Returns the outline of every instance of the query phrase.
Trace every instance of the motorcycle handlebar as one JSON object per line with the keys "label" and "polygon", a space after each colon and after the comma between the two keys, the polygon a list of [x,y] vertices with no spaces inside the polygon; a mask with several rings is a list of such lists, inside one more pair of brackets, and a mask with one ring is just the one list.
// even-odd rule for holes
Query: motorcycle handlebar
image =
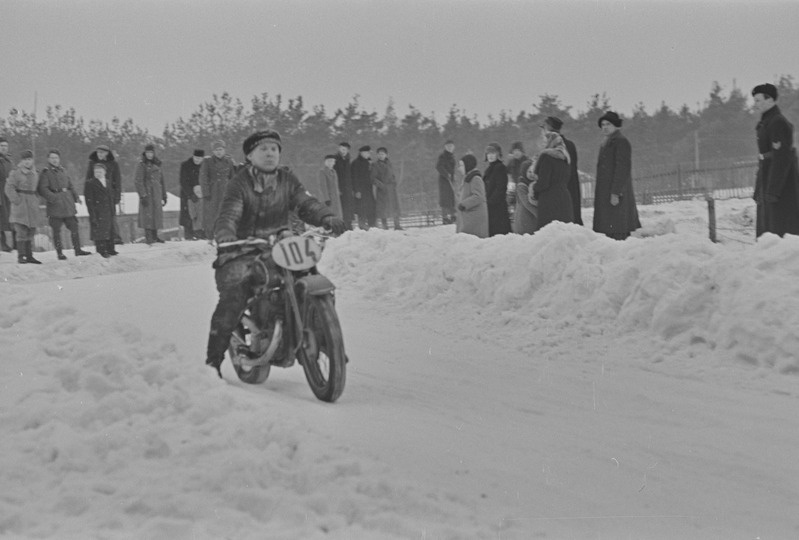
{"label": "motorcycle handlebar", "polygon": [[[271,246],[274,242],[268,239],[253,237],[242,239],[233,241],[218,243],[216,249],[225,250],[238,246],[247,246],[264,245]],[[298,235],[303,237],[310,236],[327,239],[328,238],[332,238],[331,231],[327,229],[323,229],[324,233],[313,230],[309,230]]]}

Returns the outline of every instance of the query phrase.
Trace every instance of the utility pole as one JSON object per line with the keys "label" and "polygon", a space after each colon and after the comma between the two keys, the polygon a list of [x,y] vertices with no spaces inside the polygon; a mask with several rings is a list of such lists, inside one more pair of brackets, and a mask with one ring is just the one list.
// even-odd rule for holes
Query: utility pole
{"label": "utility pole", "polygon": [[695,143],[695,170],[698,171],[700,166],[699,147],[699,138],[698,129],[695,133],[694,141]]}

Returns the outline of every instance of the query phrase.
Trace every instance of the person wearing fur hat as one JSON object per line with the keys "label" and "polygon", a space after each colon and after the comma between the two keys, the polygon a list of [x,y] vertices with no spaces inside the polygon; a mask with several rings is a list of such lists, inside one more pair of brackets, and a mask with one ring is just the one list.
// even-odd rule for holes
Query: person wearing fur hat
{"label": "person wearing fur hat", "polygon": [[[16,248],[16,243],[14,227],[9,223],[10,205],[10,201],[5,192],[5,185],[8,177],[14,167],[9,156],[9,144],[6,138],[0,136],[0,248],[2,251],[9,252]],[[11,232],[11,243],[9,243],[6,236],[6,232]]]}
{"label": "person wearing fur hat", "polygon": [[155,145],[147,144],[141,158],[137,164],[135,172],[135,184],[139,197],[138,226],[145,230],[145,241],[148,245],[165,242],[157,235],[158,229],[163,228],[163,207],[166,203],[167,197],[163,173],[161,167],[162,162],[155,154]]}
{"label": "person wearing fur hat", "polygon": [[477,166],[477,159],[472,154],[465,154],[458,163],[458,171],[464,178],[460,192],[460,200],[457,206],[456,232],[473,235],[483,239],[489,236],[489,217],[484,184],[482,176]]}
{"label": "person wearing fur hat", "polygon": [[641,227],[634,194],[631,171],[632,167],[630,141],[621,133],[622,120],[617,113],[608,110],[597,122],[605,137],[600,147],[595,185],[593,230],[614,239],[623,240],[629,237],[631,232]]}
{"label": "person wearing fur hat", "polygon": [[201,191],[199,185],[200,168],[204,160],[205,152],[201,149],[195,149],[192,156],[181,163],[180,170],[180,198],[181,204],[180,208],[179,223],[184,229],[184,238],[192,240],[205,238],[202,220],[202,204],[199,195]]}
{"label": "person wearing fur hat", "polygon": [[248,300],[252,296],[254,284],[248,278],[251,264],[260,252],[243,253],[236,249],[230,250],[224,244],[249,237],[264,238],[290,226],[290,215],[295,214],[303,221],[315,226],[325,226],[337,234],[345,233],[347,226],[342,219],[334,215],[331,209],[310,194],[290,169],[280,165],[283,142],[278,132],[263,129],[246,138],[242,147],[247,160],[228,184],[218,218],[215,224],[214,234],[219,250],[214,264],[216,285],[219,293],[219,300],[212,316],[207,349],[206,364],[215,369],[221,379],[220,367],[230,342],[231,335]]}
{"label": "person wearing fur hat", "polygon": [[494,141],[487,145],[485,152],[485,160],[489,163],[483,175],[485,186],[488,213],[488,232],[489,236],[511,233],[506,193],[508,184],[508,174],[506,166],[502,161],[502,151],[500,145]]}
{"label": "person wearing fur hat", "polygon": [[782,236],[786,234],[799,235],[799,166],[793,138],[793,126],[782,113],[776,102],[778,98],[778,92],[775,85],[768,83],[756,86],[752,91],[756,110],[762,114],[756,128],[759,161],[754,194],[757,205],[757,215],[756,234],[759,238],[765,231]]}
{"label": "person wearing fur hat", "polygon": [[569,167],[570,156],[559,133],[542,130],[540,143],[543,148],[539,155],[534,167],[533,176],[535,180],[533,184],[531,201],[537,199],[537,226],[539,230],[554,221],[569,223],[573,221],[572,201],[568,189]]}
{"label": "person wearing fur hat", "polygon": [[444,225],[450,224],[455,221],[455,179],[454,175],[456,167],[456,162],[454,154],[455,145],[453,140],[447,140],[444,145],[444,149],[438,157],[436,167],[438,174],[439,204],[442,215],[442,221]]}
{"label": "person wearing fur hat", "polygon": [[219,140],[212,143],[212,155],[205,157],[200,170],[200,189],[203,202],[203,231],[212,231],[221,206],[227,184],[236,172],[236,165],[231,157],[227,153],[225,141]]}
{"label": "person wearing fur hat", "polygon": [[359,227],[367,230],[376,225],[376,202],[374,196],[374,190],[371,177],[371,148],[368,144],[359,148],[359,156],[353,160],[351,168],[352,182],[352,187],[355,199],[355,205]]}
{"label": "person wearing fur hat", "polygon": [[84,186],[84,196],[89,217],[90,229],[90,237],[94,242],[97,253],[105,259],[118,254],[114,247],[114,196],[115,196],[111,182],[107,177],[108,164],[99,161],[93,165],[93,177],[87,180]]}
{"label": "person wearing fur hat", "polygon": [[[106,167],[106,178],[110,187],[114,202],[113,207],[114,215],[117,216],[117,208],[120,204],[123,190],[121,172],[119,164],[109,146],[105,144],[100,144],[96,148],[90,155],[85,179],[88,180],[94,178],[94,166],[98,163],[103,163]],[[114,243],[119,245],[123,243],[115,216],[112,222],[113,230]]]}
{"label": "person wearing fur hat", "polygon": [[538,211],[538,201],[530,196],[533,190],[532,187],[536,179],[534,173],[534,161],[529,159],[522,164],[519,177],[517,178],[515,192],[515,205],[514,218],[512,224],[512,231],[517,234],[533,234],[538,228],[538,223],[537,219]]}
{"label": "person wearing fur hat", "polygon": [[324,161],[324,165],[320,170],[318,174],[319,188],[321,199],[333,212],[337,217],[342,217],[342,208],[338,176],[335,169],[337,155],[333,154],[325,155]]}
{"label": "person wearing fur hat", "polygon": [[39,206],[38,186],[39,176],[33,164],[34,160],[33,151],[25,150],[20,155],[20,160],[16,169],[12,170],[6,182],[5,192],[10,201],[10,207],[9,222],[14,226],[16,233],[16,246],[18,254],[18,263],[23,264],[29,263],[42,264],[32,256],[32,243],[34,239],[36,225],[41,221]]}
{"label": "person wearing fur hat", "polygon": [[558,118],[553,116],[548,116],[541,125],[542,130],[556,132],[560,135],[565,145],[570,157],[570,174],[568,184],[569,193],[572,199],[573,217],[573,222],[580,225],[583,225],[581,214],[582,196],[579,175],[578,164],[578,155],[576,145],[570,140],[563,135],[561,129],[563,125],[563,121]]}
{"label": "person wearing fur hat", "polygon": [[354,197],[352,187],[350,152],[351,146],[347,141],[341,141],[338,146],[338,150],[334,167],[338,179],[343,218],[346,223],[352,224],[355,211]]}

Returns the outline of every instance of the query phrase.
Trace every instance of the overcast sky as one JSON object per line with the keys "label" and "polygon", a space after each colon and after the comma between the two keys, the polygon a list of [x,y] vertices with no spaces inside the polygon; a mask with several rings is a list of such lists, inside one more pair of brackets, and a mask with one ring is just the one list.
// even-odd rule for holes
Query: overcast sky
{"label": "overcast sky", "polygon": [[214,94],[226,91],[246,102],[259,93],[304,98],[307,110],[320,103],[331,113],[358,94],[365,109],[383,114],[390,97],[401,117],[411,105],[442,118],[453,104],[482,119],[501,110],[531,110],[541,94],[556,94],[576,111],[584,110],[592,94],[606,92],[612,107],[626,115],[641,101],[650,112],[664,102],[676,110],[685,103],[694,110],[707,99],[713,80],[729,91],[735,81],[744,90],[782,74],[799,75],[799,3],[758,0],[687,2],[598,0],[546,2],[530,0],[291,0],[124,0],[0,0],[0,116],[5,117],[12,106],[32,111],[37,91],[39,113],[48,105],[72,106],[86,119],[129,118],[159,136],[165,124],[189,115]]}

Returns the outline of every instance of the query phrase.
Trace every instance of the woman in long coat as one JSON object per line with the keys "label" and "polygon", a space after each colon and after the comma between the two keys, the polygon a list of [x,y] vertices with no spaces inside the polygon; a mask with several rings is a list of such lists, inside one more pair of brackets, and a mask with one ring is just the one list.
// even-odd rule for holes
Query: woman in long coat
{"label": "woman in long coat", "polygon": [[527,159],[521,166],[520,171],[520,175],[516,182],[516,204],[512,228],[514,233],[519,234],[533,234],[538,228],[537,222],[538,207],[537,209],[538,201],[530,198],[532,190],[531,185],[535,181],[534,172],[533,161]]}
{"label": "woman in long coat", "polygon": [[145,230],[145,243],[164,242],[157,235],[157,230],[163,227],[163,212],[162,208],[166,203],[167,199],[160,159],[155,156],[155,146],[148,143],[141,159],[137,164],[135,175],[135,185],[140,198],[138,220],[138,226]]}
{"label": "woman in long coat", "polygon": [[4,188],[10,203],[9,221],[16,231],[16,245],[18,253],[18,262],[22,264],[28,263],[41,264],[32,256],[32,245],[37,224],[41,221],[41,215],[39,207],[40,201],[37,191],[38,187],[39,176],[33,165],[33,153],[28,150],[21,152],[21,159],[17,168],[11,171]]}
{"label": "woman in long coat", "polygon": [[488,212],[484,184],[480,172],[477,168],[477,160],[471,153],[462,157],[458,165],[460,174],[464,175],[460,196],[460,201],[457,206],[458,212],[456,227],[456,232],[471,234],[483,238],[488,237]]}
{"label": "woman in long coat", "polygon": [[501,161],[502,153],[501,148],[497,142],[488,143],[485,160],[490,162],[483,175],[488,211],[488,232],[489,236],[501,234],[506,234],[511,232],[506,194],[508,182],[508,175],[506,165]]}
{"label": "woman in long coat", "polygon": [[97,253],[106,258],[113,255],[117,255],[114,245],[114,236],[115,194],[111,179],[106,179],[107,167],[103,162],[96,162],[93,167],[93,178],[86,180],[84,188],[84,195],[90,223],[90,238],[94,241]]}
{"label": "woman in long coat", "polygon": [[628,140],[620,131],[622,120],[615,112],[609,111],[599,119],[598,124],[605,135],[598,157],[595,191],[594,231],[601,233],[618,240],[626,239],[631,232],[641,227],[634,195],[631,172],[631,146]]}
{"label": "woman in long coat", "polygon": [[538,229],[542,228],[554,221],[559,221],[565,223],[573,222],[573,209],[572,200],[568,190],[568,183],[570,176],[569,155],[561,136],[555,132],[542,132],[542,140],[544,147],[537,160],[534,169],[534,175],[536,179],[533,189],[534,196],[538,202]]}
{"label": "woman in long coat", "polygon": [[320,169],[318,176],[319,184],[320,199],[333,211],[336,216],[343,217],[343,212],[337,171],[335,169],[336,155],[331,154],[324,157],[324,167]]}

